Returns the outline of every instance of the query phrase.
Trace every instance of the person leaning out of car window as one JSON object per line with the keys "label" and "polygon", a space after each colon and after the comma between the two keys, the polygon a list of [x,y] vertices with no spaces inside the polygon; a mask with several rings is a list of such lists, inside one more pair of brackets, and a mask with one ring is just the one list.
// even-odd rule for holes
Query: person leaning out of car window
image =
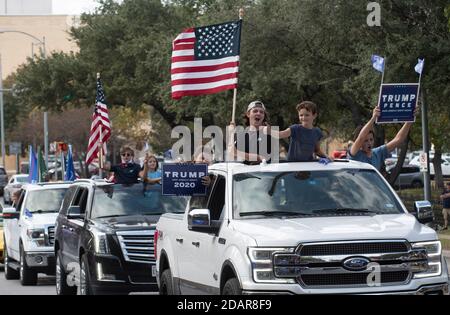
{"label": "person leaning out of car window", "polygon": [[114,183],[123,184],[133,184],[138,182],[139,176],[141,169],[140,165],[134,162],[134,151],[129,147],[125,147],[121,149],[121,157],[122,163],[120,164],[111,166],[108,162],[103,169],[114,173],[114,180],[113,178]]}

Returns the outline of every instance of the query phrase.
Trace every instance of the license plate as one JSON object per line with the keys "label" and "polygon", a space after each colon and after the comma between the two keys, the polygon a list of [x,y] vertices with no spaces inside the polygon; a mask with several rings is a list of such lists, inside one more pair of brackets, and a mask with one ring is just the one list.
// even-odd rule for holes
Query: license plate
{"label": "license plate", "polygon": [[152,265],[152,277],[156,277],[156,266],[154,265]]}

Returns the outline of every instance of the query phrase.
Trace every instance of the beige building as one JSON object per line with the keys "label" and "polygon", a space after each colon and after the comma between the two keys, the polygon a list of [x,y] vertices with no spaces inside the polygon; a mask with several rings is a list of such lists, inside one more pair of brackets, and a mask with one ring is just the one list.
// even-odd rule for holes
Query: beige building
{"label": "beige building", "polygon": [[[70,27],[79,23],[79,18],[75,16],[59,15],[37,15],[33,16],[21,15],[4,15],[0,17],[0,52],[2,59],[2,75],[3,79],[17,70],[20,65],[26,62],[27,58],[32,56],[32,51],[35,54],[42,52],[43,46],[40,42],[27,35],[19,32],[24,32],[33,36],[45,43],[45,49],[47,56],[56,51],[61,51],[65,52],[78,51],[78,48],[74,42],[70,40],[69,32]],[[18,32],[2,32],[3,31],[20,31]]]}

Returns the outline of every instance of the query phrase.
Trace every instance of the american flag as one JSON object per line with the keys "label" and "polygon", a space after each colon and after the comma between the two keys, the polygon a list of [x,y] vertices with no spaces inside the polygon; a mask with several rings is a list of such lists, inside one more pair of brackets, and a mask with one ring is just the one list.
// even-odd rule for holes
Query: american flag
{"label": "american flag", "polygon": [[[88,146],[88,151],[86,157],[86,164],[90,164],[94,159],[98,158],[99,152],[98,148],[101,140],[103,155],[106,155],[106,143],[110,137],[111,129],[107,106],[105,100],[105,96],[101,82],[99,78],[97,80],[97,87],[96,102],[91,125],[90,136]],[[101,138],[100,135],[100,129],[101,131]]]}
{"label": "american flag", "polygon": [[226,90],[237,88],[239,65],[240,41],[242,21],[237,21],[220,24],[188,29],[177,36],[173,43],[171,71],[172,99],[178,99],[190,95],[198,95],[211,94]]}

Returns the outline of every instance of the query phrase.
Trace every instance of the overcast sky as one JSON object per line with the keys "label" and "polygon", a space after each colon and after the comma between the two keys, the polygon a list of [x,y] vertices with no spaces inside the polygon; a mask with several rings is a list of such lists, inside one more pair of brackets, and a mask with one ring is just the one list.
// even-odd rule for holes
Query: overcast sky
{"label": "overcast sky", "polygon": [[69,15],[82,14],[80,13],[91,11],[97,7],[98,3],[94,0],[53,0],[53,14],[71,14]]}

